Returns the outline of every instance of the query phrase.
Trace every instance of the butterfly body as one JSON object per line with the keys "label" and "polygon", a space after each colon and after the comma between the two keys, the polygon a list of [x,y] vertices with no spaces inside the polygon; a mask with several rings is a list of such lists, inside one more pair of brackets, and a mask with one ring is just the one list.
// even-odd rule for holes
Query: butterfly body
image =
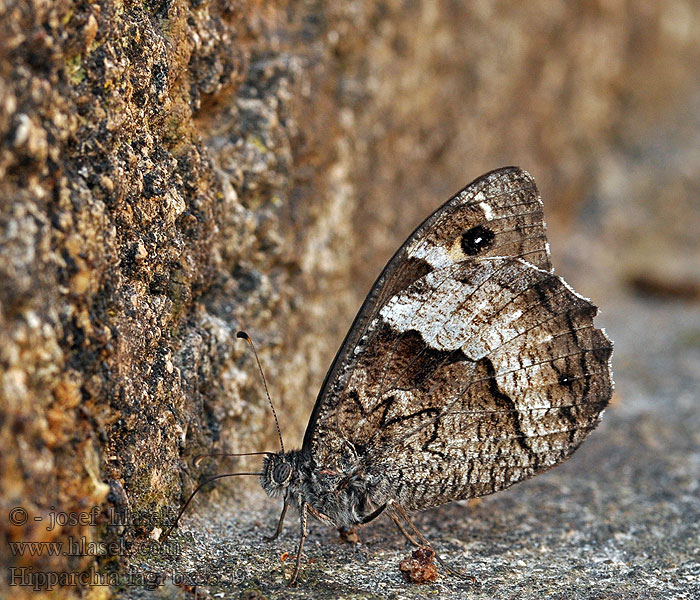
{"label": "butterfly body", "polygon": [[386,510],[391,517],[461,499],[490,494],[550,468],[570,456],[599,421],[612,393],[610,358],[613,346],[603,331],[592,325],[597,308],[552,272],[540,198],[531,175],[512,166],[482,176],[462,190],[420,225],[391,259],[370,292],[340,348],[321,388],[300,450],[268,456],[260,479],[267,494],[285,498],[278,533],[288,504],[299,508],[301,541],[293,581],[297,578],[308,513],[340,529],[366,523]]}
{"label": "butterfly body", "polygon": [[[261,479],[262,486],[271,497],[285,496],[285,503],[289,503],[302,512],[304,504],[317,517],[339,529],[352,527],[367,522],[367,518],[376,510],[376,502],[384,496],[380,491],[381,479],[365,471],[359,460],[349,463],[344,471],[320,468],[311,458],[308,452],[302,449],[285,453],[279,453],[265,459]],[[281,463],[287,463],[291,468],[293,473],[289,481],[283,482],[275,479],[275,468]]]}

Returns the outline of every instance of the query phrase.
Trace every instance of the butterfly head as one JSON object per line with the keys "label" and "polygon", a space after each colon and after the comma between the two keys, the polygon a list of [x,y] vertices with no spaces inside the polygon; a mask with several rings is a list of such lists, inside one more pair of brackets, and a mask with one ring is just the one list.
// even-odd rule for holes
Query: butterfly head
{"label": "butterfly head", "polygon": [[294,475],[294,467],[290,455],[280,451],[280,453],[268,455],[264,460],[261,478],[261,483],[263,488],[270,497],[279,496],[285,493]]}

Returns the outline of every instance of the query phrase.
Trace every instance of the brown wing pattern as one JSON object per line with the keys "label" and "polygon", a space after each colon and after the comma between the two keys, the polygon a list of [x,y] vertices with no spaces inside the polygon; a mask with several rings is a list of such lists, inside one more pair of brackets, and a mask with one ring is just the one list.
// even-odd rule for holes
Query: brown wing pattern
{"label": "brown wing pattern", "polygon": [[491,173],[468,187],[430,217],[404,244],[378,281],[350,331],[321,392],[305,439],[319,465],[342,469],[349,453],[363,457],[367,472],[383,480],[381,503],[391,496],[409,510],[490,493],[554,465],[572,453],[596,423],[611,394],[610,342],[592,323],[597,309],[551,273],[541,206],[534,183],[527,173],[511,168]]}
{"label": "brown wing pattern", "polygon": [[[383,313],[390,318],[376,322],[383,331],[377,338],[398,349],[382,367],[384,385],[374,387],[367,403],[355,402],[355,416],[339,413],[339,430],[355,445],[366,449],[368,471],[386,474],[391,495],[407,508],[419,508],[497,491],[554,465],[570,455],[596,425],[611,393],[609,363],[611,345],[603,333],[593,327],[594,306],[571,291],[560,278],[515,259],[494,259],[471,265],[461,263],[425,277],[388,303]],[[425,288],[446,278],[453,284],[456,308],[443,313],[432,325],[420,320],[422,301],[414,302],[419,287],[426,299]],[[361,360],[348,384],[349,393],[367,387]],[[405,318],[411,320],[405,305],[417,308],[409,329],[390,317],[403,302]],[[353,421],[350,435],[344,428],[351,417]],[[501,289],[493,298],[491,288]]]}
{"label": "brown wing pattern", "polygon": [[387,300],[430,271],[447,262],[452,263],[470,256],[459,252],[464,234],[471,231],[471,237],[465,236],[466,251],[473,252],[477,249],[472,242],[479,238],[479,230],[488,226],[494,237],[487,236],[475,256],[521,256],[539,268],[551,270],[541,201],[534,181],[528,173],[516,167],[506,167],[484,175],[467,186],[425,220],[411,235],[391,259],[373,286],[356,317],[329,370],[320,391],[304,437],[304,447],[315,446],[317,421],[324,421],[331,410],[343,397],[347,378],[354,368],[355,357],[361,352],[369,338],[366,330],[374,316]]}

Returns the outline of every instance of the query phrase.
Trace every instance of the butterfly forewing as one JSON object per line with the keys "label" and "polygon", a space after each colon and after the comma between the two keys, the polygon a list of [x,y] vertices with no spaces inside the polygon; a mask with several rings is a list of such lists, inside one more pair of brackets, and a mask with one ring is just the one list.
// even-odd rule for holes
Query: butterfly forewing
{"label": "butterfly forewing", "polygon": [[423,222],[411,235],[390,261],[370,293],[365,305],[370,301],[375,310],[388,299],[431,270],[474,257],[515,256],[526,258],[531,264],[547,270],[551,268],[541,201],[534,181],[528,173],[515,167],[506,167],[482,176],[458,193]]}
{"label": "butterfly forewing", "polygon": [[424,508],[453,500],[494,492],[550,467],[570,455],[597,423],[612,391],[609,361],[612,343],[592,323],[597,309],[551,273],[541,202],[531,176],[516,168],[505,168],[478,179],[443,206],[420,226],[391,260],[370,293],[335,360],[318,399],[303,443],[319,467],[340,470],[359,459],[368,475],[380,481],[378,502],[393,498],[407,509]]}
{"label": "butterfly forewing", "polygon": [[[364,350],[363,336],[374,315],[386,301],[438,266],[451,249],[454,257],[464,242],[467,253],[479,249],[478,256],[525,256],[531,264],[546,270],[551,270],[541,201],[534,181],[528,173],[516,167],[506,167],[484,175],[467,186],[431,215],[413,232],[388,263],[369,292],[334,360],[321,388],[304,437],[304,448],[313,446],[317,420],[323,420],[323,414],[343,397],[345,377],[354,369],[354,357]],[[494,235],[479,235],[483,227],[489,229]],[[448,259],[454,263],[459,257]]]}

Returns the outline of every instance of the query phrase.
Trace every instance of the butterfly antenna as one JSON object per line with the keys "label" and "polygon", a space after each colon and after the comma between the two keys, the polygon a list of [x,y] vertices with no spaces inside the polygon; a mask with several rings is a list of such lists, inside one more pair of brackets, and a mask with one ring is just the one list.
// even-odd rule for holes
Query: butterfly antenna
{"label": "butterfly antenna", "polygon": [[256,452],[234,453],[206,453],[200,454],[194,457],[193,461],[193,465],[196,469],[200,465],[202,460],[206,458],[213,457],[234,457],[245,456],[268,455],[273,455],[273,452],[264,452]]}
{"label": "butterfly antenna", "polygon": [[163,544],[176,526],[179,520],[194,497],[203,487],[212,482],[222,478],[243,475],[250,475],[261,476],[263,473],[255,472],[240,472],[238,473],[230,473],[218,475],[207,480],[196,487],[180,510],[175,520],[160,540],[160,543]]}
{"label": "butterfly antenna", "polygon": [[268,400],[271,407],[280,443],[281,450],[284,454],[284,448],[280,426],[275,409],[270,396],[263,370],[255,347],[251,339],[247,333],[243,331],[238,331],[236,335],[237,337],[245,340],[251,347],[254,353],[257,364]]}

